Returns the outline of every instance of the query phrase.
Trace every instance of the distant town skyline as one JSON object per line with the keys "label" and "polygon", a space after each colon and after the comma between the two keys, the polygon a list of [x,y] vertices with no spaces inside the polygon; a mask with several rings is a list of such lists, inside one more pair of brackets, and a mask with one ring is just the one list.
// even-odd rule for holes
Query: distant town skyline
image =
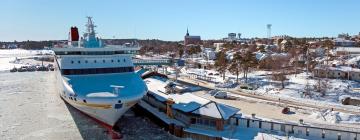
{"label": "distant town skyline", "polygon": [[82,34],[85,30],[86,16],[92,16],[97,27],[96,31],[101,38],[108,39],[115,38],[120,39],[124,38],[153,39],[157,39],[171,41],[176,41],[183,40],[188,27],[190,35],[199,35],[203,39],[220,39],[226,37],[228,33],[241,33],[243,38],[262,37],[267,37],[266,24],[272,24],[272,35],[287,35],[297,37],[334,37],[341,33],[358,34],[360,31],[360,12],[358,8],[360,1],[356,0],[301,0],[296,1],[280,0],[224,0],[220,1],[210,0],[198,0],[194,1],[190,0],[173,1],[161,0],[152,1],[142,0],[124,0],[120,1],[112,0],[105,1],[87,0],[78,0],[74,1],[70,0],[55,1],[41,0],[1,0],[0,16],[1,20],[0,25],[0,41],[53,40],[66,40],[71,26],[77,26]]}

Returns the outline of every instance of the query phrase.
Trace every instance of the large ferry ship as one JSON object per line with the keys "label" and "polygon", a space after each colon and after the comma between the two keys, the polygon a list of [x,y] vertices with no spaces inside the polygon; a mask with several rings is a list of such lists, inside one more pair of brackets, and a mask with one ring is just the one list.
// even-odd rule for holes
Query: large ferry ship
{"label": "large ferry ship", "polygon": [[54,48],[57,74],[57,80],[60,90],[60,96],[69,104],[86,114],[110,127],[113,127],[117,121],[126,111],[140,100],[147,91],[147,88],[144,82],[139,75],[134,70],[134,65],[132,61],[132,57],[140,48],[140,46],[136,44],[116,45],[105,45],[96,35],[94,28],[96,27],[93,22],[91,17],[87,17],[86,31],[80,39],[77,27],[71,27],[68,44],[60,48]]}

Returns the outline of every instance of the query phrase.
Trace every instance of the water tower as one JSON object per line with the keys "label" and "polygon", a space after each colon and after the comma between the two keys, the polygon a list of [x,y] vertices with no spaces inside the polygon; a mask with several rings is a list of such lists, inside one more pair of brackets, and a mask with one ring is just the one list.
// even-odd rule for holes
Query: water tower
{"label": "water tower", "polygon": [[270,39],[271,39],[271,30],[272,24],[267,24],[267,38]]}

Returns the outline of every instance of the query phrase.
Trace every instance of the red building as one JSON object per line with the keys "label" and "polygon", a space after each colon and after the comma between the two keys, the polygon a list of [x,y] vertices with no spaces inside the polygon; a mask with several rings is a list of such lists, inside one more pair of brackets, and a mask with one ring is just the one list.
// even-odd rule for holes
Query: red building
{"label": "red building", "polygon": [[199,36],[190,36],[187,28],[187,32],[185,36],[184,37],[184,43],[185,47],[187,45],[193,44],[194,45],[201,45],[202,41],[201,42],[201,37]]}

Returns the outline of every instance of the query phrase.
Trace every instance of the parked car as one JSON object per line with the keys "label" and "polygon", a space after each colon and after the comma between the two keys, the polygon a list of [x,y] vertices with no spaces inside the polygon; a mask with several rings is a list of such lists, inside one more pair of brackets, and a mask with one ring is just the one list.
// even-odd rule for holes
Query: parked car
{"label": "parked car", "polygon": [[214,90],[212,90],[207,93],[210,94],[212,96],[213,96],[218,92],[220,91],[216,89]]}
{"label": "parked car", "polygon": [[227,92],[221,91],[220,91],[215,94],[214,95],[215,98],[223,99],[227,99]]}

